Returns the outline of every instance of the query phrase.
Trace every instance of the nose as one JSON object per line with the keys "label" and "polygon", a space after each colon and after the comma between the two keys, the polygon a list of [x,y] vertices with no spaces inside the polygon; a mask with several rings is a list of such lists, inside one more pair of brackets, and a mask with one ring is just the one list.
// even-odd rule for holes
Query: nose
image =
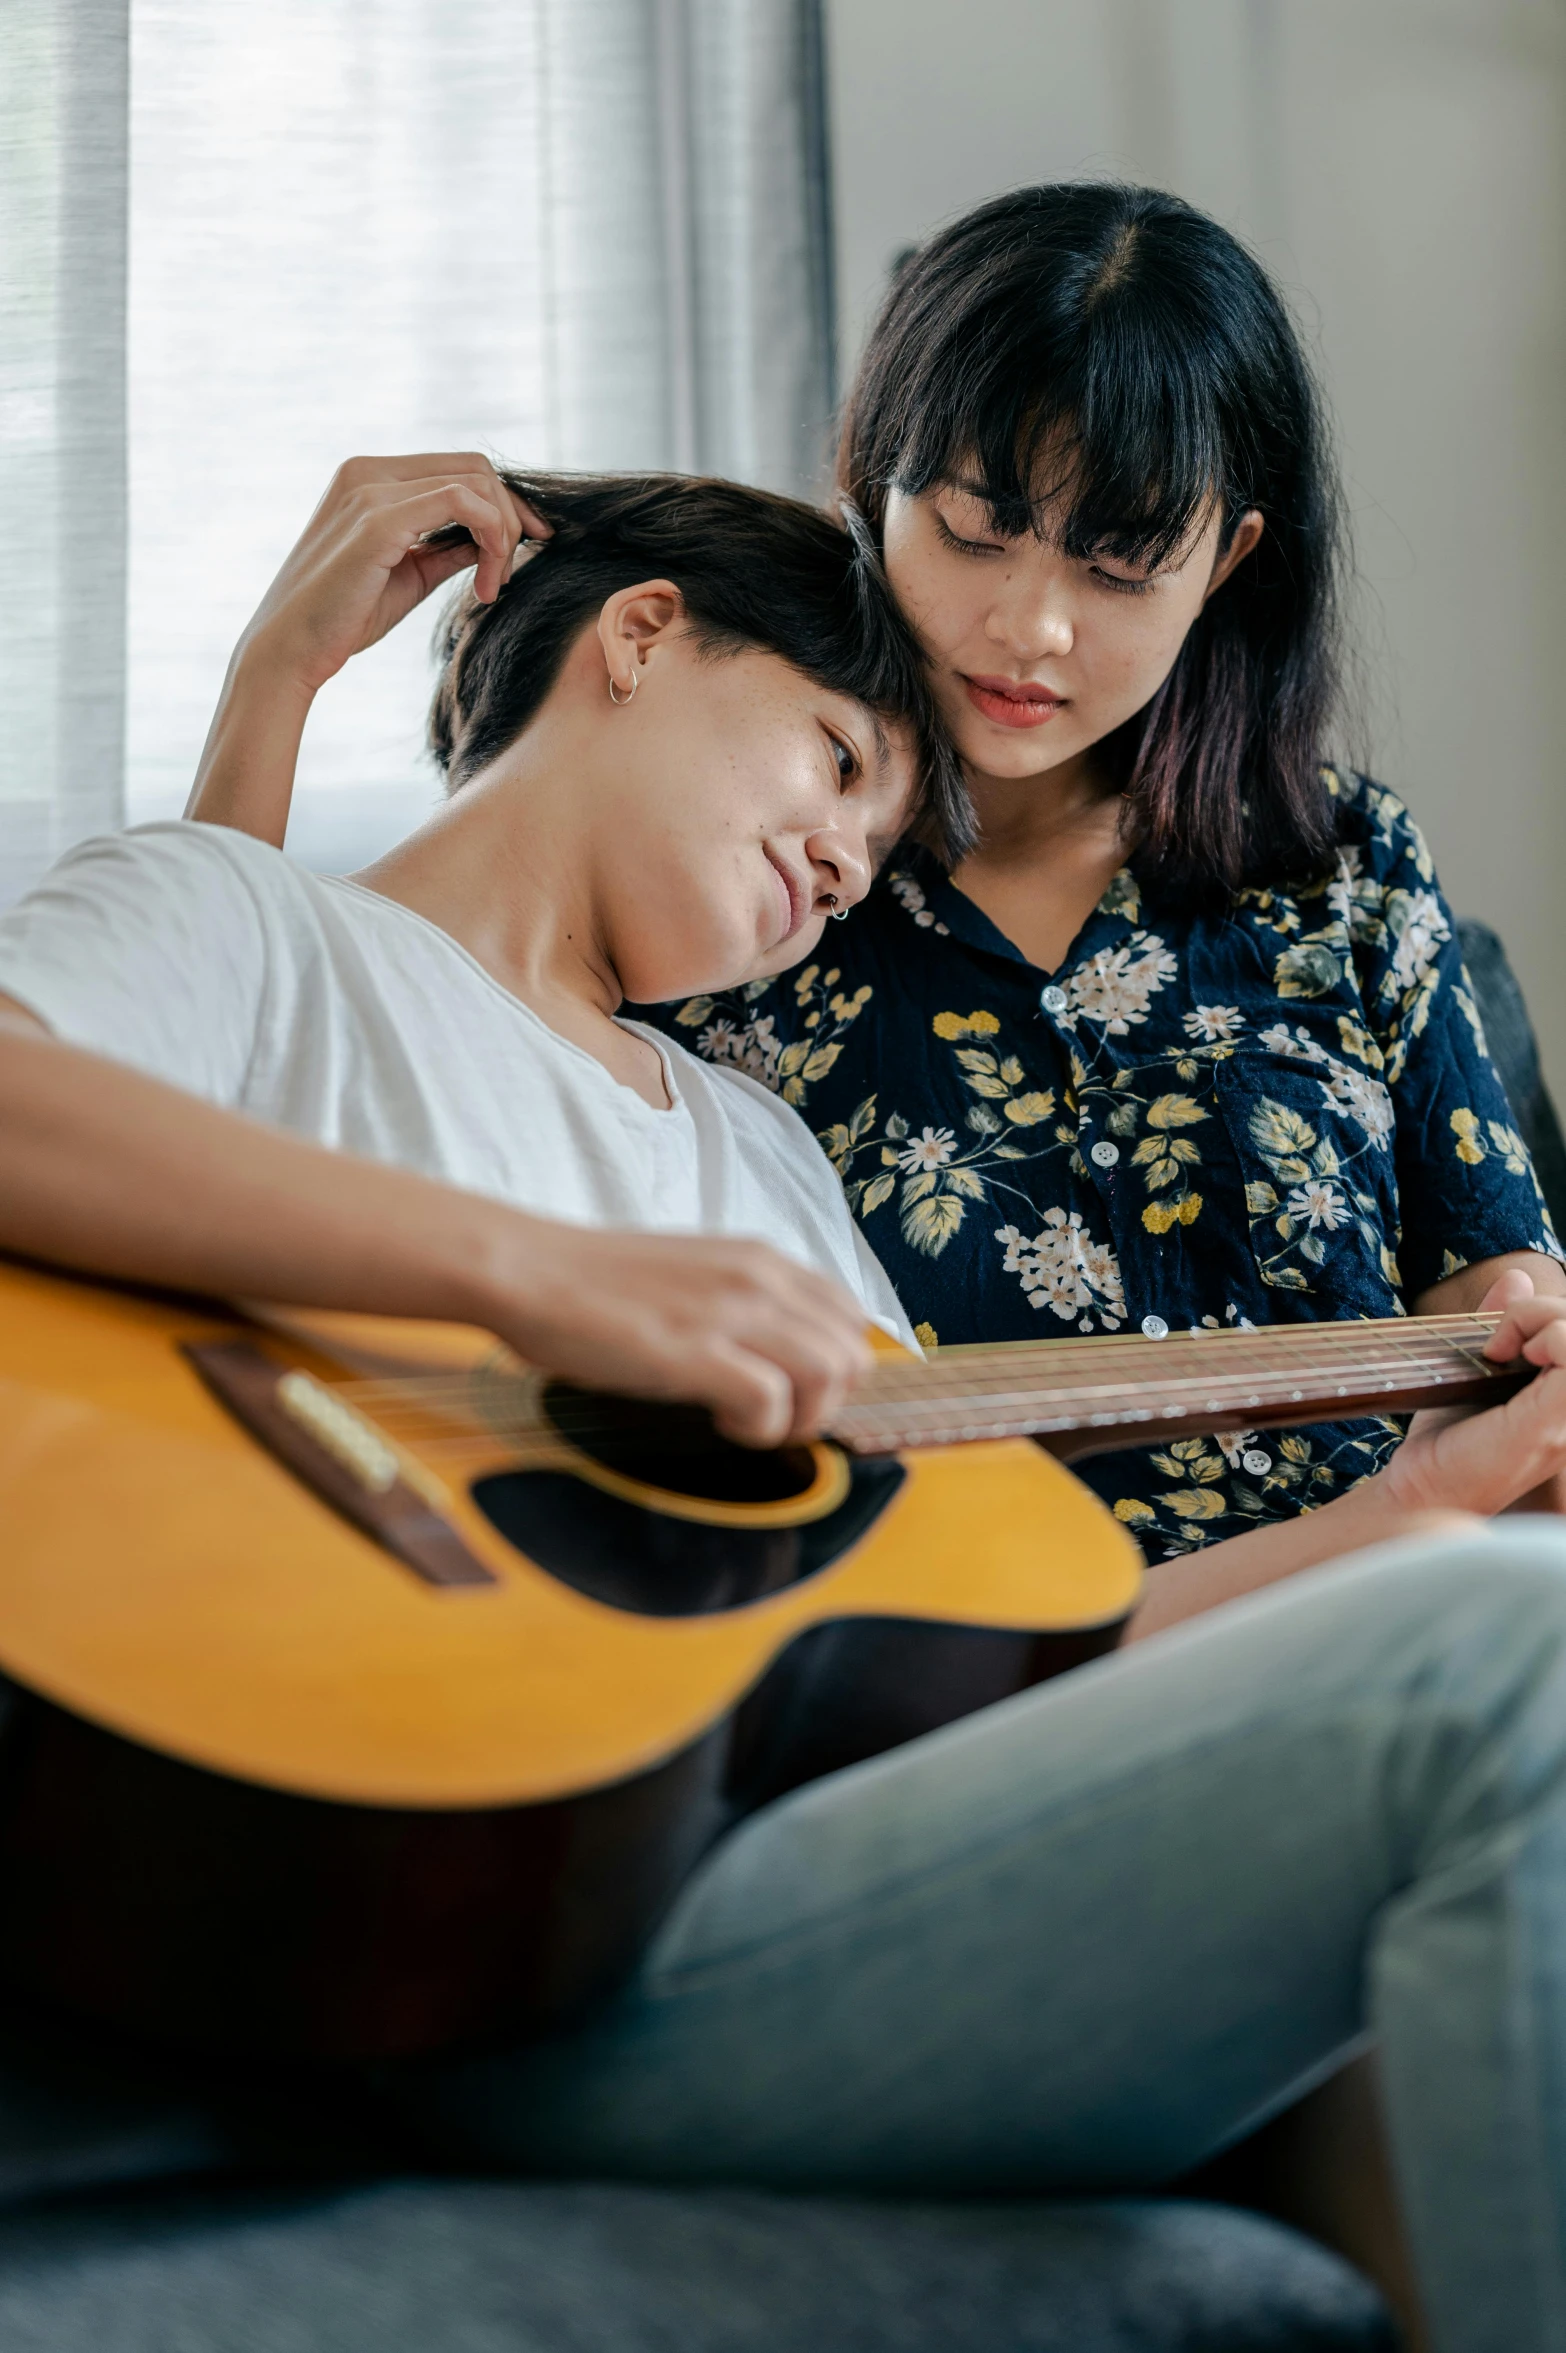
{"label": "nose", "polygon": [[1072,651],[1075,635],[1069,583],[1063,570],[1052,565],[1038,574],[1026,566],[1008,578],[986,617],[985,636],[1014,660],[1027,665],[1047,656],[1064,657]]}
{"label": "nose", "polygon": [[872,863],[863,831],[840,822],[813,832],[804,843],[811,870],[817,911],[828,914],[845,910],[865,898],[873,878]]}

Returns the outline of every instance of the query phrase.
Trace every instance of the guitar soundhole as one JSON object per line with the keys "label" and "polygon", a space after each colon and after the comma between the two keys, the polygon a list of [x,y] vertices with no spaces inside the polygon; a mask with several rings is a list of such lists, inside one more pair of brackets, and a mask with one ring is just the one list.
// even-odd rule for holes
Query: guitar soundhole
{"label": "guitar soundhole", "polygon": [[[508,1472],[483,1478],[472,1489],[474,1501],[503,1537],[536,1565],[590,1598],[637,1614],[683,1616],[743,1607],[819,1572],[860,1541],[893,1498],[907,1474],[894,1459],[872,1458],[852,1463],[848,1493],[832,1513],[800,1526],[762,1529],[715,1527],[680,1519],[603,1491],[566,1472]],[[675,1492],[670,1461],[662,1457],[645,1471],[628,1473]],[[776,1489],[763,1496],[753,1488],[733,1500],[777,1500]],[[711,1494],[710,1488],[686,1486],[678,1492]],[[773,1458],[754,1456],[759,1466]]]}
{"label": "guitar soundhole", "polygon": [[551,1382],[543,1392],[543,1407],[553,1425],[575,1448],[618,1476],[669,1492],[732,1505],[778,1504],[808,1491],[815,1477],[814,1459],[807,1448],[787,1448],[763,1451],[739,1446],[721,1437],[705,1410],[689,1406],[646,1404],[581,1390],[563,1382]]}

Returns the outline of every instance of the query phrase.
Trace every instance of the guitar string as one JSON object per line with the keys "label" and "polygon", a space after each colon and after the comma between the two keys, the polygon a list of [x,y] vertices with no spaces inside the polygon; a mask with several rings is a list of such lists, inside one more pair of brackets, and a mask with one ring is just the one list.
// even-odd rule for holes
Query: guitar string
{"label": "guitar string", "polygon": [[[1355,1377],[1381,1379],[1414,1371],[1461,1378],[1455,1366],[1490,1377],[1505,1371],[1462,1342],[1488,1339],[1491,1319],[1452,1318],[1445,1332],[1437,1319],[1419,1319],[1437,1329],[1415,1335],[1405,1324],[1352,1326],[1339,1341],[1326,1342],[1323,1327],[1292,1327],[1256,1343],[1256,1334],[1197,1334],[1206,1356],[1232,1358],[1185,1371],[1164,1342],[1134,1341],[1135,1362],[1120,1356],[1118,1341],[1024,1343],[973,1351],[960,1366],[935,1359],[902,1363],[879,1360],[854,1403],[958,1402],[1016,1388],[1019,1377],[1061,1399],[1097,1397],[1149,1387],[1189,1390],[1267,1378],[1338,1380],[1346,1391]],[[387,1405],[395,1400],[424,1399],[434,1405],[519,1386],[534,1378],[527,1370],[502,1374],[480,1366],[403,1376],[355,1379],[336,1385],[341,1395]],[[1074,1381],[1069,1377],[1089,1351],[1099,1363],[1113,1348],[1119,1380]],[[1291,1364],[1280,1360],[1302,1354],[1313,1361]]]}
{"label": "guitar string", "polygon": [[[1496,1383],[1514,1376],[1517,1367],[1438,1359],[1385,1359],[1291,1369],[1286,1396],[1275,1384],[1258,1387],[1254,1368],[1143,1383],[1055,1384],[999,1379],[954,1391],[858,1394],[845,1401],[845,1414],[943,1415],[970,1405],[991,1410],[1014,1404],[1058,1412],[1103,1411],[1153,1394],[1171,1410],[1192,1410],[1209,1399],[1215,1407],[1267,1411],[1309,1395],[1320,1401],[1417,1387]],[[376,1418],[422,1412],[488,1423],[524,1399],[500,1392],[494,1385],[457,1387],[434,1394],[343,1385],[334,1392]],[[586,1405],[574,1410],[568,1401],[555,1398],[546,1410],[555,1426],[610,1431],[625,1425]],[[507,1385],[523,1392],[525,1382]]]}
{"label": "guitar string", "polygon": [[[1115,1369],[1133,1377],[1119,1380],[1073,1381],[1070,1344],[1025,1344],[981,1367],[970,1360],[950,1382],[939,1362],[877,1367],[845,1409],[860,1414],[881,1411],[931,1413],[1014,1400],[1040,1404],[1046,1396],[1059,1411],[1105,1405],[1117,1396],[1142,1395],[1150,1388],[1184,1400],[1217,1390],[1223,1403],[1264,1408],[1264,1399],[1235,1393],[1283,1380],[1320,1389],[1325,1396],[1359,1394],[1367,1382],[1377,1387],[1503,1378],[1508,1370],[1461,1346],[1431,1347],[1402,1333],[1377,1333],[1374,1352],[1357,1330],[1353,1346],[1323,1350],[1319,1331],[1309,1345],[1310,1362],[1278,1362],[1278,1351],[1245,1349],[1241,1362],[1179,1370],[1160,1344],[1144,1366],[1118,1362]],[[492,1410],[534,1377],[526,1373],[497,1375],[475,1367],[431,1376],[350,1381],[335,1386],[344,1399],[382,1412],[417,1403],[472,1412],[482,1399]],[[557,1396],[550,1417],[578,1428],[606,1427],[586,1405],[573,1413]],[[1472,1336],[1488,1337],[1482,1325]]]}
{"label": "guitar string", "polygon": [[[1517,1368],[1440,1360],[1383,1359],[1292,1370],[1286,1395],[1275,1385],[1258,1387],[1254,1369],[1150,1383],[1093,1385],[1018,1384],[1013,1377],[949,1392],[852,1396],[838,1417],[860,1421],[882,1417],[917,1423],[959,1415],[968,1410],[992,1413],[1015,1409],[1057,1417],[1113,1418],[1119,1409],[1138,1421],[1202,1411],[1264,1414],[1301,1401],[1329,1404],[1340,1398],[1372,1398],[1414,1390],[1493,1384],[1513,1377]],[[435,1395],[363,1390],[345,1385],[335,1393],[386,1424],[421,1415],[460,1419],[482,1428],[494,1427],[530,1401],[476,1388],[447,1390]],[[544,1409],[555,1428],[581,1435],[623,1433],[624,1423],[586,1406],[574,1410],[561,1399]],[[1158,1403],[1138,1411],[1134,1402],[1146,1398],[1151,1390]],[[659,1442],[675,1435],[663,1424]]]}
{"label": "guitar string", "polygon": [[[1488,1339],[1491,1326],[1464,1319],[1453,1331],[1413,1334],[1398,1326],[1351,1327],[1340,1342],[1328,1340],[1322,1326],[1269,1336],[1261,1347],[1246,1333],[1243,1345],[1228,1345],[1229,1335],[1198,1335],[1208,1362],[1190,1370],[1187,1352],[1172,1353],[1165,1342],[1136,1341],[1133,1361],[1113,1342],[1038,1342],[972,1352],[960,1366],[934,1359],[877,1362],[865,1386],[870,1394],[910,1390],[926,1396],[959,1396],[1015,1383],[1020,1374],[1046,1374],[1045,1386],[1061,1395],[1076,1387],[1097,1392],[1107,1387],[1188,1386],[1226,1379],[1380,1371],[1390,1364],[1444,1367],[1457,1358],[1475,1369],[1489,1369],[1490,1361],[1459,1343]],[[482,1365],[353,1380],[339,1385],[344,1393],[385,1398],[423,1396],[433,1401],[473,1392],[474,1386],[515,1386],[534,1377],[527,1367],[511,1372]],[[1068,1377],[1089,1357],[1099,1366],[1108,1358],[1124,1379],[1078,1384]],[[1309,1365],[1287,1364],[1287,1359],[1301,1355],[1317,1360]]]}
{"label": "guitar string", "polygon": [[[1245,1394],[1251,1373],[1158,1384],[1166,1393],[1153,1404],[1127,1410],[1124,1389],[1039,1395],[1037,1390],[879,1402],[851,1400],[834,1419],[833,1433],[845,1443],[894,1448],[968,1437],[1089,1433],[1119,1426],[1132,1438],[1143,1424],[1206,1420],[1219,1429],[1255,1413],[1260,1427],[1287,1405],[1320,1408],[1351,1396],[1359,1413],[1374,1409],[1381,1392],[1448,1392],[1461,1383],[1470,1391],[1506,1377],[1512,1368],[1389,1360],[1378,1367],[1355,1366],[1359,1379],[1296,1386],[1288,1399]],[[475,1445],[502,1445],[512,1459],[548,1459],[564,1443],[624,1433],[623,1423],[608,1423],[585,1411],[551,1413],[549,1426],[514,1419],[491,1397],[486,1412],[448,1391],[421,1411],[416,1401],[382,1395],[372,1416],[391,1438],[401,1436],[422,1451],[472,1455]],[[695,1431],[678,1438],[665,1427],[659,1434],[659,1451],[681,1454],[703,1450],[706,1434]],[[432,1413],[446,1432],[427,1426]],[[467,1426],[452,1436],[453,1421]]]}

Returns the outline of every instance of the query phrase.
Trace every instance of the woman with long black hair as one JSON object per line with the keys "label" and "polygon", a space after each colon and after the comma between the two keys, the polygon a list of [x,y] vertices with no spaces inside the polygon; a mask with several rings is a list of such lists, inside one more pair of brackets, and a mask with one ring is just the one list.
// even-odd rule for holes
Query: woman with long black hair
{"label": "woman with long black hair", "polygon": [[[804,1112],[842,1173],[852,1207],[926,1341],[970,1341],[1447,1311],[1562,1283],[1557,1247],[1463,973],[1455,928],[1418,830],[1394,796],[1333,761],[1340,649],[1341,509],[1316,389],[1282,302],[1258,263],[1216,222],[1160,191],[1091,183],[1023,189],[977,209],[904,261],[871,337],[842,425],[837,483],[879,535],[893,587],[920,631],[975,803],[975,839],[953,871],[913,845],[807,967],[739,997],[672,1008],[675,1033],[777,1087]],[[1327,1505],[1318,1559],[1371,1533],[1369,1481],[1399,1445],[1399,1422],[1355,1420],[1272,1437],[1244,1430],[1091,1460],[1082,1472],[1157,1562],[1205,1550],[1201,1568],[1160,1577],[1170,1613],[1299,1565],[1297,1515]]]}

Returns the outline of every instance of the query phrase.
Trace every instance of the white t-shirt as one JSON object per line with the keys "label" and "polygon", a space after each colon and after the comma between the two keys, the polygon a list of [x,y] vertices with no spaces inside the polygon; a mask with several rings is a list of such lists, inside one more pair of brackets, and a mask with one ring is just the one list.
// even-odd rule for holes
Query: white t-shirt
{"label": "white t-shirt", "polygon": [[655,1109],[506,990],[463,948],[428,919],[349,880],[316,877],[247,835],[183,821],[90,841],[67,854],[31,895],[0,917],[0,992],[22,1003],[60,1039],[325,1145],[410,1169],[544,1216],[580,1224],[755,1237],[839,1280],[883,1328],[912,1339],[887,1278],[855,1226],[835,1175],[796,1113],[747,1076],[709,1065],[631,1022],[662,1056],[673,1108]]}

